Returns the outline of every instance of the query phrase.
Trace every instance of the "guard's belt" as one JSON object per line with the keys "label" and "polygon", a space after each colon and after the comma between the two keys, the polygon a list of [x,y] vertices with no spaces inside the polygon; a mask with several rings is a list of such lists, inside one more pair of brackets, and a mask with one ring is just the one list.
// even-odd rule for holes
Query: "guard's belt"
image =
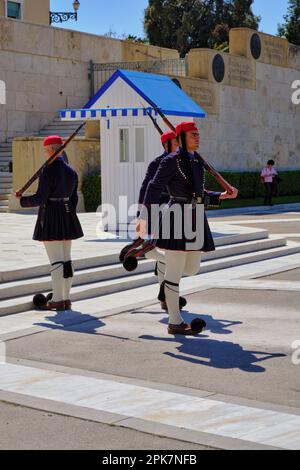
{"label": "guard's belt", "polygon": [[174,202],[182,202],[192,204],[203,204],[207,202],[206,198],[202,197],[196,197],[198,198],[190,197],[192,198],[179,197],[175,197],[171,196],[171,201]]}
{"label": "guard's belt", "polygon": [[69,196],[68,198],[49,198],[49,201],[52,202],[69,202],[70,200]]}

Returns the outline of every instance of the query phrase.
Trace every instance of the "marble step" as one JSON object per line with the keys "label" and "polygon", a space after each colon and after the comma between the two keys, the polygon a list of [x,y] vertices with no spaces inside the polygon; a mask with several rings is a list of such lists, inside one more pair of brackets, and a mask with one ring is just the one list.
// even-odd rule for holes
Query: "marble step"
{"label": "marble step", "polygon": [[11,193],[11,189],[1,189],[0,187],[0,200],[7,199],[7,201]]}
{"label": "marble step", "polygon": [[[282,238],[274,237],[269,239],[220,247],[214,252],[203,254],[203,262],[208,261],[250,253],[250,252],[261,251],[286,246],[286,240]],[[11,297],[22,296],[28,294],[32,294],[38,291],[45,292],[51,288],[51,280],[50,276],[44,276],[42,277],[22,280],[4,283],[0,283],[0,300],[6,299]],[[74,286],[83,285],[104,281],[112,279],[123,278],[132,276],[132,273],[126,272],[121,264],[114,264],[100,267],[96,267],[77,271],[74,280]],[[152,272],[154,268],[153,262],[147,260],[139,263],[138,269],[133,274],[142,274],[148,272]]]}
{"label": "marble step", "polygon": [[12,143],[6,143],[4,144],[0,144],[0,153],[6,152],[7,153],[12,152]]}
{"label": "marble step", "polygon": [[9,208],[7,204],[5,205],[1,205],[1,200],[0,203],[0,213],[5,213],[9,212]]}
{"label": "marble step", "polygon": [[12,159],[12,154],[8,153],[0,153],[0,162],[10,162]]}
{"label": "marble step", "polygon": [[8,199],[6,200],[0,200],[0,207],[8,207]]}
{"label": "marble step", "polygon": [[7,204],[8,203],[4,200],[0,200],[0,207],[6,206]]}
{"label": "marble step", "polygon": [[[224,237],[216,237],[215,240],[218,256],[221,256],[220,248],[230,245],[235,245],[244,244],[248,242],[264,240],[269,239],[269,234],[267,230],[254,230],[251,232],[241,233],[228,235]],[[0,282],[7,282],[37,278],[38,277],[47,276],[49,272],[49,264],[44,265],[33,265],[22,269],[4,270],[0,270]],[[76,271],[80,270],[103,267],[104,266],[109,266],[119,264],[119,253],[114,252],[110,254],[88,258],[75,259],[74,264]],[[211,254],[205,253],[203,259],[213,255]],[[127,244],[124,241],[124,246]]]}
{"label": "marble step", "polygon": [[0,175],[0,188],[3,189],[7,189],[11,190],[12,186],[12,181],[2,180]]}
{"label": "marble step", "polygon": [[[126,278],[113,280],[91,284],[88,286],[77,286],[72,289],[72,300],[75,301],[99,297],[104,295],[108,295],[123,291],[129,290],[133,288],[141,287],[156,283],[156,277],[152,274],[145,274],[143,275],[131,276],[130,278]],[[27,311],[33,309],[32,299],[33,295],[22,297],[1,301],[0,302],[0,316],[10,315]]]}
{"label": "marble step", "polygon": [[[156,283],[158,279],[154,276],[152,268],[149,273],[147,273],[120,278],[97,282],[86,285],[75,286],[72,291],[72,297],[73,301],[83,300],[91,298],[96,298],[102,296],[121,292]],[[260,251],[244,255],[232,256],[227,258],[208,261],[203,262],[201,266],[200,273],[206,273],[265,260],[286,256],[300,252],[300,246],[295,243],[289,242],[287,246]],[[23,312],[32,309],[32,295],[21,297],[11,298],[7,300],[0,300],[0,316]],[[147,261],[142,263],[151,263]],[[33,291],[36,293],[37,289]]]}
{"label": "marble step", "polygon": [[[9,170],[9,166],[11,162],[11,159],[0,159],[0,166],[3,170],[3,172],[7,173]],[[2,174],[2,171],[1,172]]]}
{"label": "marble step", "polygon": [[4,183],[10,183],[11,186],[13,182],[12,178],[6,177],[8,176],[3,177],[1,176],[2,174],[1,170],[0,172],[0,187],[1,189],[1,184]]}
{"label": "marble step", "polygon": [[5,143],[1,143],[0,146],[0,152],[3,151],[8,151],[12,149],[12,142],[9,142]]}
{"label": "marble step", "polygon": [[0,183],[1,181],[5,182],[4,181],[8,182],[12,182],[13,178],[12,173],[6,172],[0,172]]}
{"label": "marble step", "polygon": [[[136,279],[137,276],[154,271],[155,264],[153,261],[145,260],[140,262],[137,270],[133,273],[128,273],[120,263],[113,265],[93,268],[76,271],[73,286],[85,286],[87,290],[96,283],[117,280],[121,281],[122,280],[132,278]],[[46,292],[51,289],[51,277],[50,275],[37,278],[5,283],[0,283],[0,301],[6,299],[23,296],[36,293],[37,292]]]}
{"label": "marble step", "polygon": [[0,174],[3,172],[7,172],[9,169],[9,164],[3,163],[3,165],[0,161]]}

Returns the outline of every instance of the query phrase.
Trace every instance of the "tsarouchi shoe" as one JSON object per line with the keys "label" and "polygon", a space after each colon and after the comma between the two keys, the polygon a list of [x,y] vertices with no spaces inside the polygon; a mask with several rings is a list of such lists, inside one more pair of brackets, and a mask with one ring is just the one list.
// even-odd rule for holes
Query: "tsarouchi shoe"
{"label": "tsarouchi shoe", "polygon": [[41,310],[50,311],[54,310],[55,311],[65,311],[65,303],[64,301],[58,302],[53,302],[49,301],[46,305],[40,307]]}
{"label": "tsarouchi shoe", "polygon": [[64,300],[65,306],[65,310],[67,310],[67,311],[72,309],[72,304],[71,300],[66,300],[65,302]]}
{"label": "tsarouchi shoe", "polygon": [[169,325],[168,328],[168,333],[172,335],[179,335],[190,336],[194,336],[198,334],[198,332],[193,331],[190,324],[183,323],[180,325]]}
{"label": "tsarouchi shoe", "polygon": [[206,325],[205,321],[199,318],[192,320],[191,324],[182,323],[181,325],[169,325],[168,328],[168,333],[174,335],[178,334],[179,335],[192,336],[200,334],[206,326]]}

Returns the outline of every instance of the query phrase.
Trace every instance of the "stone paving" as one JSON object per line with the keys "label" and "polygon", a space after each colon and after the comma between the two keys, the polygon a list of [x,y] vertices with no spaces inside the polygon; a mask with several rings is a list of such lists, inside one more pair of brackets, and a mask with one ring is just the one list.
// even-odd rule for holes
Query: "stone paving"
{"label": "stone paving", "polygon": [[[28,312],[0,318],[0,346],[2,340],[2,365],[0,352],[0,406],[6,421],[0,423],[0,433],[7,437],[0,442],[0,448],[28,448],[30,440],[25,437],[12,404],[20,406],[20,418],[26,421],[34,448],[60,448],[59,439],[63,448],[133,449],[204,448],[235,449],[300,449],[300,322],[299,311],[300,287],[300,253],[204,274],[182,280],[182,292],[188,299],[188,309],[182,314],[187,321],[199,315],[207,321],[207,329],[195,339],[169,336],[166,330],[167,317],[155,300],[158,286],[149,286],[98,298],[75,302],[73,312],[57,313]],[[252,228],[263,226],[265,217],[275,233],[279,233],[286,219],[300,219],[299,214],[277,214],[271,223],[269,215],[254,216],[247,214],[234,217],[232,230],[238,229],[247,220]],[[93,215],[87,215],[90,229],[87,236],[94,240]],[[227,217],[218,218],[218,234],[228,225]],[[72,431],[72,425],[79,435],[91,431],[90,439],[81,441]],[[106,249],[115,251],[119,242],[105,242]],[[78,256],[83,255],[86,241],[82,240],[81,254],[78,246]],[[27,229],[27,234],[31,232],[30,219],[26,219]],[[99,242],[90,241],[96,253]],[[120,446],[115,442],[116,436],[120,438]],[[20,236],[21,243],[28,243]],[[112,440],[106,439],[106,432]]]}

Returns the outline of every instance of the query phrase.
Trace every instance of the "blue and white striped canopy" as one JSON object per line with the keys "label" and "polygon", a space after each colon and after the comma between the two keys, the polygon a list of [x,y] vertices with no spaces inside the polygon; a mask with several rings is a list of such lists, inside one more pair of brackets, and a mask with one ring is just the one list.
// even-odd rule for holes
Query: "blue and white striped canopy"
{"label": "blue and white striped canopy", "polygon": [[91,119],[98,120],[102,118],[127,117],[135,117],[146,116],[148,111],[153,117],[158,115],[157,111],[150,107],[146,108],[113,108],[91,109],[70,109],[60,110],[60,114],[61,120],[72,121],[78,120],[78,121]]}

